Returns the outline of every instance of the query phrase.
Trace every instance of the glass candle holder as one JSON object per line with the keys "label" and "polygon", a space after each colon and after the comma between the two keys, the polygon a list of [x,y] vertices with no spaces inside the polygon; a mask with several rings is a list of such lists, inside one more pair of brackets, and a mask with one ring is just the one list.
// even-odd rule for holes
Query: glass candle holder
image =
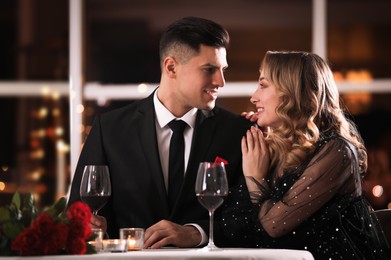
{"label": "glass candle holder", "polygon": [[94,229],[92,229],[92,239],[87,242],[92,245],[95,249],[97,252],[101,252],[103,249],[103,230],[98,228]]}
{"label": "glass candle holder", "polygon": [[130,251],[136,251],[141,250],[143,249],[144,241],[144,229],[140,228],[121,228],[120,231],[120,239],[122,239],[126,241],[127,250]]}
{"label": "glass candle holder", "polygon": [[103,241],[103,248],[105,252],[123,252],[127,251],[126,245],[126,241],[122,239],[106,239],[104,240]]}

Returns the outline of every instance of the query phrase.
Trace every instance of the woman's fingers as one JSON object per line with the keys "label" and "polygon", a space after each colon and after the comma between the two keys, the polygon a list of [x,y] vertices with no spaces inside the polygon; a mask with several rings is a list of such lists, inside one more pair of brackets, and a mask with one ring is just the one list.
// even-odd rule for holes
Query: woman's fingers
{"label": "woman's fingers", "polygon": [[242,151],[243,153],[256,152],[264,151],[266,146],[265,147],[265,142],[262,131],[256,127],[252,126],[246,133],[246,136],[242,138],[241,147],[242,145]]}
{"label": "woman's fingers", "polygon": [[247,130],[246,136],[247,138],[247,145],[249,150],[253,150],[254,149],[254,145],[253,134],[251,130]]}
{"label": "woman's fingers", "polygon": [[265,152],[267,148],[266,147],[266,143],[265,138],[262,131],[258,131],[258,136],[260,145],[262,152]]}
{"label": "woman's fingers", "polygon": [[241,141],[241,147],[243,155],[245,155],[248,153],[247,140],[247,139],[244,135]]}

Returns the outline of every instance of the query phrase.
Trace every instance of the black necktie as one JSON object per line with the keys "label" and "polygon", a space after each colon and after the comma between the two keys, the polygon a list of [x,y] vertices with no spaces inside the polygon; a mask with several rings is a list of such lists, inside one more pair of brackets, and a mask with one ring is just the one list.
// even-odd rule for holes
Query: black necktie
{"label": "black necktie", "polygon": [[168,193],[169,203],[171,210],[173,207],[180,190],[184,177],[184,171],[185,167],[184,158],[185,145],[183,132],[187,125],[187,123],[181,120],[176,120],[174,119],[168,124],[173,132],[170,142],[169,153],[169,170]]}

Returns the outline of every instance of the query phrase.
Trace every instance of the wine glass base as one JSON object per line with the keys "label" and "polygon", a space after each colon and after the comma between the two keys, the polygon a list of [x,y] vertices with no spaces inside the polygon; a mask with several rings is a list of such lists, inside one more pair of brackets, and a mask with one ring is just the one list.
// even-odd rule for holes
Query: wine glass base
{"label": "wine glass base", "polygon": [[204,252],[217,251],[222,250],[222,249],[214,245],[208,245],[204,247],[197,250],[197,251]]}

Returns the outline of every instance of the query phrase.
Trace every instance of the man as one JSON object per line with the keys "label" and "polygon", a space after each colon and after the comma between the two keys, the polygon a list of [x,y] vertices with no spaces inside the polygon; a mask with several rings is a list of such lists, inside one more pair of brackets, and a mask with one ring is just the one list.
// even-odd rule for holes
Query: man
{"label": "man", "polygon": [[[160,54],[161,76],[159,87],[149,97],[119,109],[97,116],[81,153],[72,184],[69,203],[80,200],[79,189],[84,166],[88,164],[106,164],[110,170],[112,186],[112,196],[100,213],[102,217],[94,217],[91,222],[93,227],[106,227],[110,237],[118,236],[119,228],[126,227],[137,227],[146,228],[144,247],[158,248],[169,245],[180,247],[197,247],[207,242],[208,223],[208,211],[199,204],[194,190],[198,164],[203,161],[214,161],[218,156],[229,162],[226,166],[229,184],[233,185],[242,177],[240,143],[249,123],[245,118],[231,113],[215,105],[219,89],[225,86],[224,72],[227,67],[226,52],[229,42],[229,35],[224,28],[212,21],[194,17],[186,17],[171,24],[164,33],[160,41]],[[169,204],[167,193],[169,189],[169,145],[172,132],[168,124],[175,119],[182,119],[187,125],[183,133],[185,145],[184,158],[185,169],[180,191],[173,204]],[[225,245],[217,224],[215,237],[217,244]],[[219,215],[217,211],[215,217],[218,222]]]}

